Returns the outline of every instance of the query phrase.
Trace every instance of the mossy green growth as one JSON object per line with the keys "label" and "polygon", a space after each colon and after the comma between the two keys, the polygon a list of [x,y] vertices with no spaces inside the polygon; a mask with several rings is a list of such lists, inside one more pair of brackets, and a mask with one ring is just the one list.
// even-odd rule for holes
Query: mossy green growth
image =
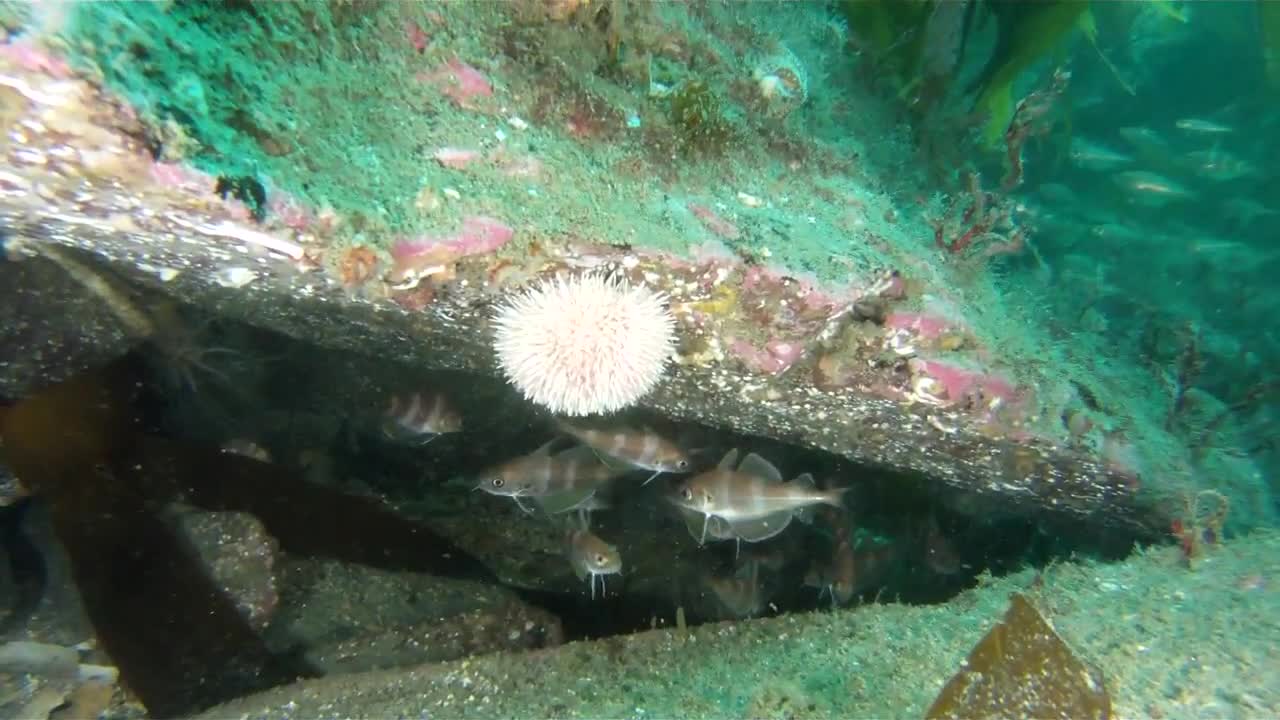
{"label": "mossy green growth", "polygon": [[1264,63],[1264,67],[1271,87],[1275,90],[1280,90],[1280,4],[1272,0],[1257,0],[1257,5]]}
{"label": "mossy green growth", "polygon": [[734,127],[725,117],[721,99],[703,80],[688,80],[671,92],[670,101],[671,120],[676,129],[685,151],[721,153],[734,135]]}
{"label": "mossy green growth", "polygon": [[413,196],[420,184],[421,162],[411,153],[402,152],[405,135],[420,127],[410,122],[422,104],[409,79],[433,62],[410,51],[402,25],[426,11],[416,4],[335,2],[265,3],[194,2],[92,2],[72,4],[64,33],[74,62],[100,72],[107,86],[128,100],[152,130],[160,158],[190,163],[214,176],[261,178],[269,192],[285,191],[314,206],[331,206],[342,213],[372,215],[397,228],[410,226]]}
{"label": "mossy green growth", "polygon": [[910,81],[917,67],[925,36],[924,29],[934,9],[935,0],[846,0],[838,6],[851,31],[871,52],[878,62],[896,74],[901,82]]}

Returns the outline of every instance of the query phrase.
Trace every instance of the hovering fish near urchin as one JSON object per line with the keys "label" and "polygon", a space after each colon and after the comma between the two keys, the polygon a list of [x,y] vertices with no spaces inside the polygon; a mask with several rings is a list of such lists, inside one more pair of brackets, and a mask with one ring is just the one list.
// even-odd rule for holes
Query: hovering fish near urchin
{"label": "hovering fish near urchin", "polygon": [[666,295],[598,272],[577,276],[552,278],[514,296],[501,305],[493,321],[495,350],[502,373],[528,400],[563,416],[580,416],[613,412],[634,404],[657,384],[675,349],[675,320],[665,305]]}
{"label": "hovering fish near urchin", "polygon": [[592,600],[595,598],[597,582],[602,596],[606,592],[605,579],[607,575],[622,573],[622,558],[616,546],[612,546],[586,528],[570,530],[567,535],[567,554],[570,564],[578,578],[589,582]]}
{"label": "hovering fish near urchin", "polygon": [[590,448],[608,464],[607,458],[630,467],[646,470],[652,473],[644,482],[646,484],[662,473],[687,473],[692,467],[688,454],[675,444],[647,428],[637,429],[625,427],[615,427],[611,429],[597,429],[577,426],[558,420],[560,430]]}
{"label": "hovering fish near urchin", "polygon": [[670,499],[684,514],[691,533],[703,544],[709,535],[714,539],[738,539],[749,542],[759,542],[773,537],[784,530],[793,518],[810,506],[823,504],[838,508],[843,508],[843,494],[850,488],[844,487],[820,490],[815,487],[812,475],[805,473],[790,482],[784,482],[779,471],[770,463],[752,452],[740,461],[737,449],[728,452],[716,468],[695,476],[682,483]]}
{"label": "hovering fish near urchin", "polygon": [[382,429],[384,435],[393,440],[404,440],[424,446],[439,435],[460,432],[463,428],[462,418],[453,408],[444,394],[415,392],[405,396],[391,395],[389,407],[383,412]]}

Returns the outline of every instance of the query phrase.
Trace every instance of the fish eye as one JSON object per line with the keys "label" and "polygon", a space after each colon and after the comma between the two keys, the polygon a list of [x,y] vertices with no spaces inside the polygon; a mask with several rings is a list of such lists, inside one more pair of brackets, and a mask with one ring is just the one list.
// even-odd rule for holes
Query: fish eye
{"label": "fish eye", "polygon": [[496,488],[501,488],[505,485],[505,481],[501,478],[494,478],[491,482],[492,486]]}
{"label": "fish eye", "polygon": [[686,460],[680,460],[676,462],[676,467],[681,470],[687,469],[689,466],[689,462]]}
{"label": "fish eye", "polygon": [[604,554],[597,554],[595,557],[596,565],[603,565],[606,563],[607,559]]}
{"label": "fish eye", "polygon": [[682,497],[686,500],[693,500],[693,492],[689,488],[685,488],[682,492]]}

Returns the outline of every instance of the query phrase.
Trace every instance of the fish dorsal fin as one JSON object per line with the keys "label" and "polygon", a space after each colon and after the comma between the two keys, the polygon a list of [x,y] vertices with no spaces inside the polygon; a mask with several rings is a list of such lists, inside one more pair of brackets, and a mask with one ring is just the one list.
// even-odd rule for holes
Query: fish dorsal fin
{"label": "fish dorsal fin", "polygon": [[583,463],[589,466],[601,460],[598,454],[591,447],[584,445],[577,445],[556,453],[554,458],[559,462],[578,462]]}
{"label": "fish dorsal fin", "polygon": [[742,461],[737,468],[738,472],[762,478],[774,482],[782,482],[782,476],[776,467],[760,456],[754,453],[749,453]]}
{"label": "fish dorsal fin", "polygon": [[735,448],[726,453],[725,455],[717,466],[717,469],[724,470],[733,470],[737,462],[738,454],[738,450]]}
{"label": "fish dorsal fin", "polygon": [[529,456],[546,456],[551,454],[549,449],[554,445],[558,438],[553,438],[532,452]]}
{"label": "fish dorsal fin", "polygon": [[803,473],[792,480],[792,483],[799,487],[807,489],[816,489],[817,487],[816,482],[811,473]]}

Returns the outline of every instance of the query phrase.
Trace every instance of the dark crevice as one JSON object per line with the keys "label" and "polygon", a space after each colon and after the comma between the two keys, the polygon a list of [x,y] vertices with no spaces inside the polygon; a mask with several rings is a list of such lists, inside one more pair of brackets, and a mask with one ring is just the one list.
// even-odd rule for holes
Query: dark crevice
{"label": "dark crevice", "polygon": [[[227,323],[198,323],[207,346],[234,349],[207,385],[176,384],[152,354],[134,354],[112,365],[36,395],[52,416],[77,415],[71,429],[95,437],[100,457],[59,446],[60,461],[48,466],[39,434],[5,437],[9,462],[50,507],[54,527],[70,558],[89,616],[126,682],[157,717],[180,714],[318,671],[301,658],[307,647],[273,653],[160,516],[175,503],[206,510],[252,513],[288,557],[330,559],[377,568],[464,579],[506,588],[524,602],[558,617],[564,640],[605,638],[673,624],[679,611],[689,626],[743,616],[822,611],[833,604],[814,577],[834,555],[842,532],[852,538],[857,571],[845,602],[940,603],[975,585],[981,572],[1002,573],[1080,555],[1121,558],[1139,538],[1051,515],[1015,513],[977,498],[952,498],[927,481],[769,439],[739,436],[634,412],[625,419],[668,435],[696,453],[698,467],[711,467],[729,449],[760,453],[790,477],[809,471],[825,486],[850,486],[846,512],[826,512],[761,544],[699,546],[665,498],[680,478],[666,475],[646,485],[642,474],[618,479],[611,497],[612,510],[595,513],[592,530],[622,550],[625,573],[607,579],[608,593],[593,598],[562,557],[531,556],[530,563],[496,573],[503,542],[518,555],[523,537],[556,537],[563,527],[517,511],[509,499],[474,493],[468,480],[489,465],[533,449],[555,435],[554,425],[495,380],[461,373],[426,373],[346,353],[319,351],[271,333]],[[380,433],[378,421],[388,388],[444,388],[466,421],[466,430],[421,446],[394,442]],[[759,599],[736,611],[714,589],[744,577],[744,562],[758,563]],[[250,437],[280,461],[271,464],[218,449],[236,437]],[[36,564],[6,519],[6,545],[33,587]],[[318,448],[330,464],[329,483],[308,478],[295,459]]]}

